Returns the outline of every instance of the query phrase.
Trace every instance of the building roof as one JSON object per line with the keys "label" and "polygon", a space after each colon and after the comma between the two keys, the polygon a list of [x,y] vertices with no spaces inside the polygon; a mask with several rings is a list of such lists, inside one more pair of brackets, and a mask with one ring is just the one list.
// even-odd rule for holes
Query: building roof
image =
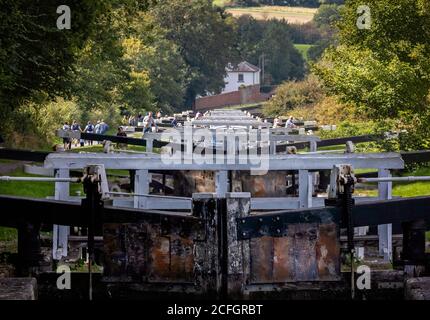
{"label": "building roof", "polygon": [[254,72],[252,73],[260,72],[260,68],[246,61],[243,61],[236,65],[229,64],[226,69],[227,69],[228,72]]}

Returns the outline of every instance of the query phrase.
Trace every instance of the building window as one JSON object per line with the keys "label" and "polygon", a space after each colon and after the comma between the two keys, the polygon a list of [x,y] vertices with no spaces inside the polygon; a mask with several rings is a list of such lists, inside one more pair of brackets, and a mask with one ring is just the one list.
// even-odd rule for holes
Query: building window
{"label": "building window", "polygon": [[239,83],[243,83],[244,81],[244,75],[243,74],[239,74],[238,77],[238,81]]}

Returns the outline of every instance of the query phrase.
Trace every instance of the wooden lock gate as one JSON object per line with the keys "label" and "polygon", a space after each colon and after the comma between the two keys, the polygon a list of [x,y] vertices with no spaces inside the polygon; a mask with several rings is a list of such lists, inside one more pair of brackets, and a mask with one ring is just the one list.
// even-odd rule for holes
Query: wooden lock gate
{"label": "wooden lock gate", "polygon": [[254,291],[274,291],[289,283],[321,281],[340,281],[340,262],[339,217],[336,209],[321,215],[309,213],[301,217],[287,213],[276,215],[250,215],[250,193],[228,193],[224,199],[216,198],[215,194],[194,194],[192,216],[174,217],[161,216],[158,220],[128,224],[104,224],[105,281],[112,283],[130,283],[139,284],[140,291],[157,291],[185,293],[224,298],[244,298]]}
{"label": "wooden lock gate", "polygon": [[[340,229],[347,227],[339,207],[328,207],[260,213],[250,212],[251,195],[247,193],[227,193],[225,197],[219,198],[214,194],[193,194],[192,213],[159,211],[112,207],[103,203],[94,184],[85,188],[87,197],[81,204],[43,199],[32,199],[0,196],[1,207],[8,213],[0,215],[0,225],[19,228],[19,253],[25,263],[34,266],[33,261],[24,261],[28,256],[38,260],[37,236],[40,224],[59,224],[89,228],[89,248],[92,253],[93,236],[103,235],[103,282],[110,288],[121,287],[132,288],[150,296],[168,294],[178,297],[189,295],[200,297],[231,298],[253,298],[261,294],[272,293],[281,297],[283,292],[305,287],[345,287],[340,268],[341,260]],[[404,249],[405,265],[426,265],[424,234],[430,220],[430,197],[368,202],[354,205],[353,210],[352,227],[386,224],[404,224]]]}
{"label": "wooden lock gate", "polygon": [[[216,198],[216,194],[194,194],[192,216],[169,218],[163,214],[157,219],[143,223],[119,224],[104,224],[105,280],[113,285],[131,283],[142,292],[155,293],[189,294],[201,297],[232,298],[241,299],[270,296],[281,297],[283,293],[300,288],[341,290],[349,287],[341,273],[341,257],[340,230],[346,226],[339,207],[282,211],[260,214],[250,212],[250,193],[228,193],[225,198]],[[404,263],[414,265],[429,263],[422,260],[425,246],[424,234],[430,220],[430,197],[375,202],[355,205],[353,209],[353,226],[377,225],[383,223],[404,224],[404,255],[408,260]],[[425,221],[422,229],[411,231],[409,221]]]}

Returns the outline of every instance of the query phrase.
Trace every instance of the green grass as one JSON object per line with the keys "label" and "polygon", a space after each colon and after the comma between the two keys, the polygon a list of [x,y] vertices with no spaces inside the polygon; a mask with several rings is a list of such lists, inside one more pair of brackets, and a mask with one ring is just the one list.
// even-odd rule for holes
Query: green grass
{"label": "green grass", "polygon": [[[45,198],[49,196],[54,196],[55,192],[55,183],[51,182],[32,182],[10,181],[0,181],[0,195],[6,195],[27,197],[36,198]],[[17,235],[17,231],[14,229],[0,227],[0,241],[4,242],[8,242],[16,240]],[[33,177],[39,177],[37,176],[25,173],[22,169],[18,169],[8,174],[8,176]],[[76,192],[79,191],[83,194],[83,189],[81,184],[70,184],[70,195],[76,195]]]}
{"label": "green grass", "polygon": [[[411,197],[426,196],[430,196],[430,182],[393,182],[393,187],[392,192],[393,196],[400,197]],[[406,172],[401,174],[401,176],[430,176],[430,168],[421,168],[411,172]],[[376,184],[368,184],[375,186],[375,190],[358,190],[357,192],[362,195],[371,196],[377,196],[378,192],[376,188]]]}
{"label": "green grass", "polygon": [[305,61],[308,61],[308,53],[309,49],[313,47],[313,45],[303,44],[294,44],[294,46],[302,55]]}
{"label": "green grass", "polygon": [[10,228],[0,227],[0,241],[6,242],[13,241],[17,239],[17,230],[12,228]]}
{"label": "green grass", "polygon": [[230,0],[213,0],[213,2],[214,6],[223,7],[224,7],[231,4],[233,2]]}
{"label": "green grass", "polygon": [[[99,145],[88,146],[77,148],[71,150],[67,152],[76,153],[82,152],[95,153],[102,153],[103,151],[103,147],[101,144],[97,144]],[[126,150],[133,151],[142,152],[146,152],[146,147],[142,146],[128,145]],[[157,148],[152,149],[155,153],[159,153],[159,149]],[[114,148],[116,149],[116,144],[114,144]]]}
{"label": "green grass", "polygon": [[[54,196],[55,192],[55,182],[34,182],[12,181],[0,181],[0,194],[5,195],[20,196],[24,197],[39,198],[45,198],[49,196]],[[39,176],[28,174],[23,171],[23,169],[18,169],[7,175],[9,176],[32,177],[39,177]],[[82,185],[78,184],[70,184],[70,195],[76,195],[76,192],[79,191],[83,194],[83,190]]]}
{"label": "green grass", "polygon": [[222,108],[219,109],[224,110],[241,110],[246,108],[250,108],[254,107],[257,108],[261,106],[261,103],[251,103],[249,104],[235,105]]}
{"label": "green grass", "polygon": [[103,146],[100,144],[96,144],[98,145],[86,146],[77,148],[69,150],[69,151],[66,152],[75,153],[83,152],[94,153],[98,153],[103,152]]}
{"label": "green grass", "polygon": [[14,160],[10,160],[0,159],[0,163],[4,164],[8,164],[16,162]]}

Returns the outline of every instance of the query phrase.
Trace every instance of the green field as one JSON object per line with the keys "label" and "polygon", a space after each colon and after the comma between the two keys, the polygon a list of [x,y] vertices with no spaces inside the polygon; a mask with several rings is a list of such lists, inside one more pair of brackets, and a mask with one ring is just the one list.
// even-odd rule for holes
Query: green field
{"label": "green field", "polygon": [[231,4],[233,2],[230,0],[213,0],[213,4],[216,6],[221,7],[225,7]]}
{"label": "green field", "polygon": [[305,44],[294,44],[294,46],[302,55],[305,61],[308,61],[308,52],[311,47],[313,47],[313,45]]}
{"label": "green field", "polygon": [[303,24],[312,21],[317,9],[300,7],[274,6],[263,6],[259,7],[254,7],[232,8],[227,8],[226,11],[236,17],[244,15],[249,15],[253,17],[258,20],[264,20],[277,19],[281,20],[284,19],[290,23]]}

